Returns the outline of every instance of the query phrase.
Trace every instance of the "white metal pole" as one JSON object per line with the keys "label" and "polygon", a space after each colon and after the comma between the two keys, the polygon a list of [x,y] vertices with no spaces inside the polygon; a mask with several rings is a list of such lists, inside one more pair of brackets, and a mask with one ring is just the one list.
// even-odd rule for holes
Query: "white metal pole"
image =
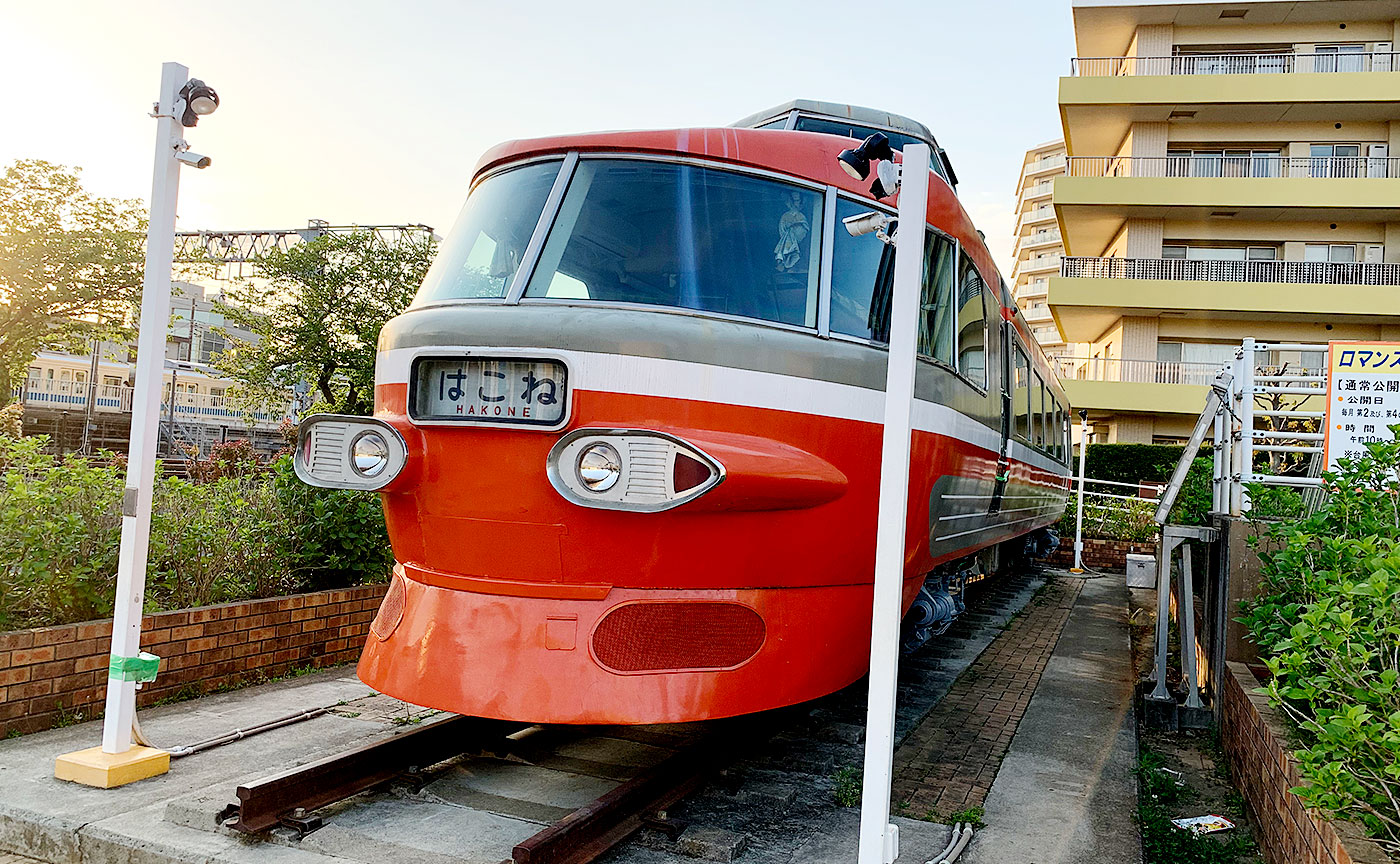
{"label": "white metal pole", "polygon": [[154,478],[154,468],[170,300],[172,264],[180,163],[175,158],[182,128],[174,117],[179,92],[188,79],[188,68],[176,62],[162,65],[151,200],[139,330],[127,476],[122,505],[123,513],[111,649],[113,662],[107,685],[102,750],[113,755],[130,750],[136,683],[116,669],[122,660],[139,656]]}
{"label": "white metal pole", "polygon": [[903,171],[898,204],[899,226],[897,236],[885,400],[873,599],[870,667],[858,864],[890,864],[898,854],[898,829],[889,822],[897,682],[899,625],[901,619],[916,352],[931,151],[926,144],[907,144],[903,151]]}
{"label": "white metal pole", "polygon": [[1084,572],[1082,560],[1083,540],[1082,532],[1086,466],[1086,456],[1089,434],[1089,427],[1087,421],[1087,411],[1081,409],[1080,413],[1081,425],[1081,438],[1079,460],[1079,485],[1076,508],[1076,528],[1074,548],[1074,563],[1071,571],[1076,574]]}

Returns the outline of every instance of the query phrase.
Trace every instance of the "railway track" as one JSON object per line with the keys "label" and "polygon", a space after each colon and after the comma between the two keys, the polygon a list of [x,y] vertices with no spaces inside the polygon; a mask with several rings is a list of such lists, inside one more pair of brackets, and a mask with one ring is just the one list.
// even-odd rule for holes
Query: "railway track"
{"label": "railway track", "polygon": [[[598,860],[647,826],[644,845],[673,852],[689,820],[695,828],[718,828],[768,847],[787,843],[795,823],[830,820],[830,777],[840,766],[858,764],[864,689],[857,685],[811,704],[735,719],[652,727],[539,726],[454,715],[236,788],[238,803],[225,809],[218,820],[236,831],[267,836],[269,831],[304,838],[344,811],[385,797],[355,798],[365,793],[393,792],[398,798],[464,807],[510,825],[516,834],[496,832],[464,860],[518,864],[583,864]],[[1033,583],[1028,575],[969,586],[969,610],[942,642],[903,661],[897,737],[901,739],[936,702],[964,665],[959,655],[976,656],[1004,617],[1023,605]],[[751,803],[767,794],[740,784],[798,790],[771,818]]]}
{"label": "railway track", "polygon": [[[455,716],[264,778],[236,789],[237,800],[218,816],[229,829],[259,835],[276,828],[291,829],[301,838],[323,826],[323,817],[314,812],[359,795],[399,784],[421,792],[463,758],[547,767],[559,774],[616,782],[605,792],[512,846],[512,864],[583,864],[594,861],[646,825],[674,838],[686,825],[668,816],[668,810],[781,725],[780,712],[679,727],[643,727],[605,730],[613,734],[652,752],[651,764],[629,765],[587,758],[588,748],[575,746],[600,730],[596,727],[543,726]],[[524,814],[485,793],[474,803],[539,818],[552,809],[546,804]]]}

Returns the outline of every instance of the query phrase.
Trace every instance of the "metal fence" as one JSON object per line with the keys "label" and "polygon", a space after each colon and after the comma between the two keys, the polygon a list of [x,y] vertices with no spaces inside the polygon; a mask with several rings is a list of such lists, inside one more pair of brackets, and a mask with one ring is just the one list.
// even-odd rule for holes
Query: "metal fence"
{"label": "metal fence", "polygon": [[1235,261],[1138,258],[1066,257],[1061,262],[1061,275],[1074,278],[1145,279],[1169,280],[1396,286],[1400,284],[1400,263],[1360,263],[1259,260]]}
{"label": "metal fence", "polygon": [[1269,51],[1265,52],[1237,52],[1210,54],[1179,54],[1166,56],[1112,57],[1077,57],[1071,59],[1071,75],[1077,77],[1104,77],[1158,75],[1215,75],[1371,72],[1400,70],[1400,54],[1393,52],[1331,52],[1297,53],[1289,51]]}
{"label": "metal fence", "polygon": [[1400,178],[1400,157],[1382,156],[1288,156],[1271,153],[1232,154],[1206,154],[1147,156],[1074,157],[1067,160],[1066,174],[1073,177],[1238,178]]}

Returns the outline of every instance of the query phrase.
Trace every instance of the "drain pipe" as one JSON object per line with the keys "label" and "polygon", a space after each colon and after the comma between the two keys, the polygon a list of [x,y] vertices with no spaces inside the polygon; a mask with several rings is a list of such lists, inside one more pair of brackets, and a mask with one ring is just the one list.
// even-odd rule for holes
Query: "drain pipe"
{"label": "drain pipe", "polygon": [[169,749],[170,758],[179,758],[289,725],[318,717],[339,706],[331,705],[291,714],[261,723],[245,729],[236,729],[226,734],[191,744]]}

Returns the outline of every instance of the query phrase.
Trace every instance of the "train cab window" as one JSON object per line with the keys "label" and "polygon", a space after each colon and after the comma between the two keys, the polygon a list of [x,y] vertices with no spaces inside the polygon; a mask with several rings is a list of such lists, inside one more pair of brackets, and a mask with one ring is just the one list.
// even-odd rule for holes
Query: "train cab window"
{"label": "train cab window", "polygon": [[961,257],[957,298],[958,352],[957,369],[969,380],[983,389],[987,387],[986,370],[986,322],[985,297],[988,292],[986,284],[971,259],[965,255]]}
{"label": "train cab window", "polygon": [[525,166],[487,177],[472,190],[447,239],[438,253],[414,301],[414,305],[457,299],[502,298],[514,277],[561,165],[562,161],[549,161]]}
{"label": "train cab window", "polygon": [[1031,438],[1029,404],[1029,394],[1031,390],[1029,360],[1023,348],[1017,343],[1013,357],[1014,367],[1013,371],[1012,404],[1014,409],[1013,418],[1013,432],[1015,436],[1029,442]]}
{"label": "train cab window", "polygon": [[580,299],[677,307],[809,327],[816,327],[823,197],[820,192],[788,183],[706,167],[639,160],[583,159],[579,163],[524,296],[532,298]]}
{"label": "train cab window", "polygon": [[[842,136],[860,141],[877,132],[886,135],[892,149],[901,151],[909,143],[926,143],[915,137],[891,130],[865,126],[831,118],[806,115],[799,115],[793,128],[797,131],[803,131]],[[931,169],[945,180],[949,179],[936,147],[931,160]]]}
{"label": "train cab window", "polygon": [[919,341],[919,353],[950,365],[954,363],[954,333],[952,303],[955,290],[956,246],[952,241],[940,235],[927,232],[925,242],[925,260],[921,302]]}
{"label": "train cab window", "polygon": [[[854,237],[839,227],[834,233],[833,244],[830,311],[830,327],[833,332],[884,343],[888,341],[890,304],[894,258],[894,248],[870,234]],[[845,218],[868,212],[870,207],[844,198],[837,198],[836,217],[838,226]]]}

